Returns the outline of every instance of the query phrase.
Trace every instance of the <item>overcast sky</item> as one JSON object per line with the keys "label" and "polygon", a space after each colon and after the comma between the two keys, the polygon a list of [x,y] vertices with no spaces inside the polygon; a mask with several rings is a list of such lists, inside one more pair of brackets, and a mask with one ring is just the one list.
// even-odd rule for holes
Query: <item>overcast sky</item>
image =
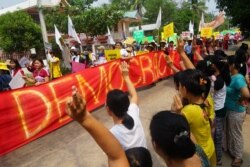
{"label": "overcast sky", "polygon": [[[0,9],[5,8],[9,6],[11,6],[21,2],[28,1],[26,0],[0,0]],[[215,0],[210,0],[208,1],[210,2],[206,1],[206,5],[208,6],[208,11],[214,13],[218,11],[216,8],[216,5]],[[93,6],[96,6],[104,3],[108,3],[110,1],[108,0],[99,0],[93,4],[95,5]],[[176,1],[180,2],[178,1],[184,1],[182,0],[176,0]]]}

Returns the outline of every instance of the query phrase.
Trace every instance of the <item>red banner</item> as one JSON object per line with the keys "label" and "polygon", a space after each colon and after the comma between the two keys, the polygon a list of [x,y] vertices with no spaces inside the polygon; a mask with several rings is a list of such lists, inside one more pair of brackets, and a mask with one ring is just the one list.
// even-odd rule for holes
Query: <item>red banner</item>
{"label": "red banner", "polygon": [[[121,60],[117,60],[92,68],[86,69],[80,72],[65,76],[43,85],[29,87],[1,93],[0,98],[0,156],[5,154],[50,132],[70,122],[71,120],[65,113],[65,104],[69,96],[71,96],[71,86],[76,85],[87,101],[87,109],[91,111],[104,104],[107,92],[115,88],[126,90],[119,66]],[[161,78],[171,75],[171,70],[166,65],[164,54],[161,52],[154,52],[134,57],[129,62],[130,68],[129,75],[136,88],[148,85],[156,81]],[[173,60],[178,60],[174,55]]]}

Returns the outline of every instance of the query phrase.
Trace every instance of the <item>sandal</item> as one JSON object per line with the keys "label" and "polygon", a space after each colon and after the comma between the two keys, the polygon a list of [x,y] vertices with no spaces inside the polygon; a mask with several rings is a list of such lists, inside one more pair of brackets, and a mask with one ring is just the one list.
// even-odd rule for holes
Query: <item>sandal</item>
{"label": "sandal", "polygon": [[242,158],[240,161],[236,162],[235,163],[235,159],[234,159],[231,164],[232,167],[241,167],[241,166],[243,162]]}

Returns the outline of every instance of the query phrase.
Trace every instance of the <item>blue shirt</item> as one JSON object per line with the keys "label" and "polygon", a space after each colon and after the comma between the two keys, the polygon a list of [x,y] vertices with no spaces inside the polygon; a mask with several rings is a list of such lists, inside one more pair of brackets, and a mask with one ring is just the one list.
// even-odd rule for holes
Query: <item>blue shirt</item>
{"label": "blue shirt", "polygon": [[239,98],[240,100],[241,94],[240,89],[246,87],[247,87],[246,81],[243,75],[239,74],[238,74],[231,76],[231,82],[229,86],[227,87],[227,91],[225,105],[227,109],[235,112],[243,112],[247,109],[239,103]]}

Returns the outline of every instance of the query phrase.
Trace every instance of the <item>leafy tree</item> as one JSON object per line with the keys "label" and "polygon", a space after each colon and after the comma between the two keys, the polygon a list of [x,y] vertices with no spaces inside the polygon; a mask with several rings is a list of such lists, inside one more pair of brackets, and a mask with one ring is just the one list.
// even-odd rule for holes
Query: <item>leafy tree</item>
{"label": "leafy tree", "polygon": [[71,5],[76,7],[81,10],[89,9],[91,5],[94,1],[98,1],[96,0],[69,0],[69,2]]}
{"label": "leafy tree", "polygon": [[23,11],[17,11],[19,12],[8,13],[4,15],[0,16],[0,48],[2,48],[5,52],[10,53],[17,52],[21,52],[29,50],[31,48],[35,48],[39,51],[41,49],[43,45],[40,26],[34,22],[30,15]]}
{"label": "leafy tree", "polygon": [[112,27],[117,24],[119,20],[123,17],[124,12],[120,10],[118,6],[112,5],[106,5],[103,7],[95,8],[91,8],[87,10],[77,10],[76,6],[67,7],[62,11],[60,7],[55,8],[51,10],[47,10],[45,15],[47,28],[49,32],[54,32],[54,24],[56,24],[59,30],[64,33],[67,33],[67,16],[70,15],[73,22],[75,26],[76,31],[79,32],[85,33],[88,35],[93,36],[102,35],[107,33],[107,26]]}
{"label": "leafy tree", "polygon": [[226,13],[231,19],[230,19],[233,25],[239,25],[242,30],[248,30],[248,32],[250,28],[250,24],[249,20],[250,16],[250,5],[249,0],[217,0],[217,6],[220,10],[224,10]]}

